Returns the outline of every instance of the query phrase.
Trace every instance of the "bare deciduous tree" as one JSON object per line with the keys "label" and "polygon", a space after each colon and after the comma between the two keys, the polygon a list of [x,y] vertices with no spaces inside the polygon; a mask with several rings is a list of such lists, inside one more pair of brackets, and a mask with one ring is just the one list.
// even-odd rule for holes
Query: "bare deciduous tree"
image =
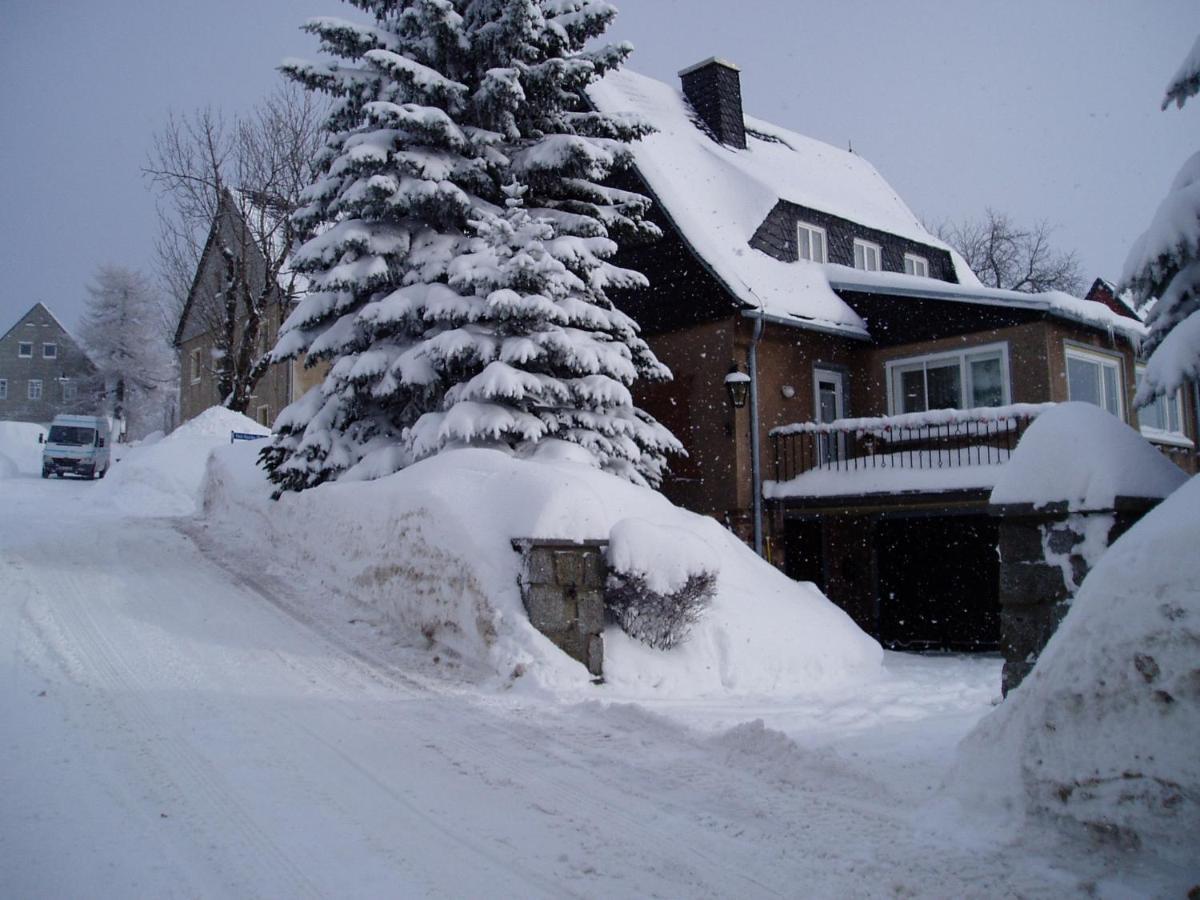
{"label": "bare deciduous tree", "polygon": [[1079,295],[1084,288],[1076,253],[1058,251],[1052,245],[1053,228],[1044,220],[1028,228],[1019,227],[1006,214],[987,208],[982,219],[969,219],[956,223],[944,223],[936,228],[938,236],[957,250],[986,286],[1028,292],[1054,290]]}
{"label": "bare deciduous tree", "polygon": [[224,406],[243,412],[267,364],[259,339],[266,306],[278,295],[286,305],[295,294],[285,266],[294,240],[289,217],[302,191],[312,180],[314,159],[321,146],[320,124],[324,116],[318,99],[291,84],[280,87],[246,116],[230,120],[208,107],[186,115],[172,114],[155,139],[144,172],[158,191],[160,228],[157,246],[161,275],[179,321],[206,248],[220,256],[222,271],[220,290],[189,311],[215,339],[211,365]]}

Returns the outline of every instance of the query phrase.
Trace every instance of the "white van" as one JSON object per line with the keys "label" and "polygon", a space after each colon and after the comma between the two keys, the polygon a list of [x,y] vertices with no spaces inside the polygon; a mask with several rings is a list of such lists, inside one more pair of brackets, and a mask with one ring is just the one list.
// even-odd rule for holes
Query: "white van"
{"label": "white van", "polygon": [[53,420],[43,448],[42,476],[73,474],[86,478],[102,478],[110,467],[111,453],[111,426],[109,420],[103,417],[70,415],[57,415]]}

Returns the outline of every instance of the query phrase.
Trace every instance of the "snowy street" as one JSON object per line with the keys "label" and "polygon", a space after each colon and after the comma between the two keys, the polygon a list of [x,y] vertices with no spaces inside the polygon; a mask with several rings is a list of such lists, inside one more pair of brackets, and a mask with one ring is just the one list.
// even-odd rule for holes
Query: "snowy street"
{"label": "snowy street", "polygon": [[6,803],[0,831],[0,896],[210,896],[1048,896],[1076,890],[1080,876],[1018,849],[988,849],[995,836],[963,828],[940,804],[928,805],[958,738],[986,711],[997,680],[997,661],[890,657],[886,681],[854,695],[744,704],[563,702],[483,692],[439,671],[423,651],[352,642],[353,623],[341,628],[308,613],[251,571],[231,572],[213,562],[185,532],[199,527],[184,520],[123,518],[88,505],[93,483],[20,478],[5,481],[0,536],[0,721],[0,786]]}

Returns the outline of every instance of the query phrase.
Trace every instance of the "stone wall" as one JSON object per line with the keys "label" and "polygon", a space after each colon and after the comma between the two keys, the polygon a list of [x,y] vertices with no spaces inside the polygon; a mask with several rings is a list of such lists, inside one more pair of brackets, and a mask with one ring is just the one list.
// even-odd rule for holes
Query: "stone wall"
{"label": "stone wall", "polygon": [[1120,497],[1113,509],[1070,512],[1063,503],[1035,509],[1029,504],[991,506],[991,514],[999,517],[1001,644],[1003,658],[1002,691],[1006,695],[1026,677],[1068,610],[1081,583],[1106,549],[1158,501]]}
{"label": "stone wall", "polygon": [[568,655],[582,663],[593,677],[601,678],[603,663],[604,587],[607,570],[604,557],[605,541],[576,542],[556,540],[519,539],[513,541],[513,548],[524,555],[520,583],[522,598],[532,624]]}

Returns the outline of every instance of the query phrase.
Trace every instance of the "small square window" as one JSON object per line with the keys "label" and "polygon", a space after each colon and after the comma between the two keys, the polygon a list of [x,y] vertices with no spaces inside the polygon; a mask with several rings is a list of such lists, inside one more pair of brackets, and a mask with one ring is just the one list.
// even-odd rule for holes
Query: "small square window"
{"label": "small square window", "polygon": [[0,400],[6,400],[8,397],[8,384],[7,379],[0,379]]}
{"label": "small square window", "polygon": [[906,274],[921,277],[928,277],[928,262],[926,258],[913,254],[906,253],[904,257],[904,269]]}
{"label": "small square window", "polygon": [[869,271],[879,271],[881,267],[881,251],[879,245],[857,239],[854,242],[854,268]]}
{"label": "small square window", "polygon": [[32,358],[33,354],[33,342],[18,342],[18,356],[21,358]]}
{"label": "small square window", "polygon": [[826,233],[824,229],[807,223],[798,223],[798,254],[800,259],[823,263],[827,261],[826,244]]}
{"label": "small square window", "polygon": [[42,344],[43,358],[50,359],[57,359],[57,343],[46,342]]}
{"label": "small square window", "polygon": [[27,399],[32,400],[40,400],[42,397],[42,381],[39,379],[32,379],[28,382],[27,393]]}

